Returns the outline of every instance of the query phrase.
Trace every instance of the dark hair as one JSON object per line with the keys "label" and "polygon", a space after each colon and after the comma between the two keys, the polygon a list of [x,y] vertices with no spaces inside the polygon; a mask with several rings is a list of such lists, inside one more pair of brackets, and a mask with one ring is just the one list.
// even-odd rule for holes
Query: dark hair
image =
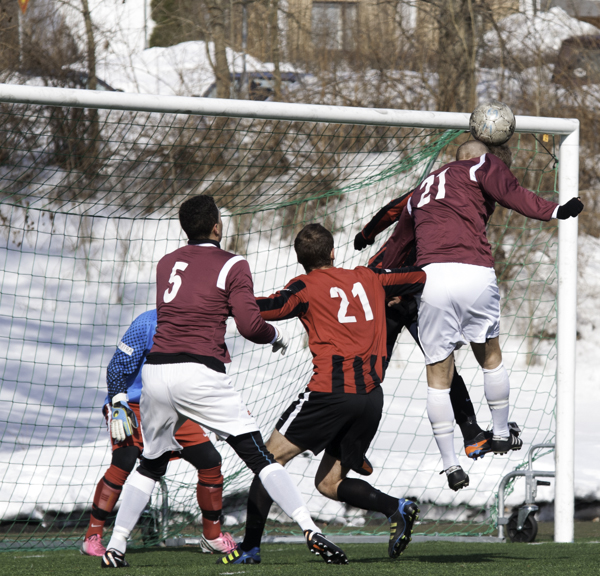
{"label": "dark hair", "polygon": [[205,239],[209,237],[215,225],[219,220],[219,211],[212,196],[204,195],[199,195],[190,198],[183,202],[179,210],[179,217],[180,223],[184,231],[190,240],[194,240]]}
{"label": "dark hair", "polygon": [[297,255],[298,261],[305,269],[307,273],[317,268],[331,265],[331,252],[334,246],[333,234],[320,224],[308,224],[299,232],[295,239],[294,246]]}

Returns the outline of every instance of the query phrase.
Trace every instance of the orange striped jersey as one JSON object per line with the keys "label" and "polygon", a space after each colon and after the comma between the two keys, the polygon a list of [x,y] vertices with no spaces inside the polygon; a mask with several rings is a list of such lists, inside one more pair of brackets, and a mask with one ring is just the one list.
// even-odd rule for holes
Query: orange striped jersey
{"label": "orange striped jersey", "polygon": [[308,386],[311,391],[339,393],[368,394],[383,381],[386,355],[386,321],[385,312],[386,300],[395,296],[407,296],[420,292],[424,286],[426,274],[416,266],[390,270],[359,267],[352,270],[332,267],[325,269],[317,269],[291,280],[284,289],[266,298],[256,298],[262,317],[266,320],[280,320],[298,316],[308,333],[309,347],[313,357],[313,374]]}

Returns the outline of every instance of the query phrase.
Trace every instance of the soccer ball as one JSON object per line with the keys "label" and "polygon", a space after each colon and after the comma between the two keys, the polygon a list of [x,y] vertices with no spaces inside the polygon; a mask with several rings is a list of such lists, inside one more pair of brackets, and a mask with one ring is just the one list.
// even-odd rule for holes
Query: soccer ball
{"label": "soccer ball", "polygon": [[469,121],[470,131],[474,138],[486,144],[493,145],[502,145],[510,139],[515,130],[515,118],[510,108],[505,104],[496,100],[493,100],[488,103],[478,105],[471,115]]}

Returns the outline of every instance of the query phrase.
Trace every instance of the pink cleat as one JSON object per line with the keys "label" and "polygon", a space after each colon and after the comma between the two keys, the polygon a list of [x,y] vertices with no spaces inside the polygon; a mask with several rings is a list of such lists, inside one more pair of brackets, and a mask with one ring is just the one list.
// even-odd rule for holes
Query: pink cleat
{"label": "pink cleat", "polygon": [[228,554],[234,550],[237,546],[231,535],[230,533],[221,533],[218,538],[211,540],[206,539],[203,534],[200,543],[200,548],[203,553],[213,553]]}
{"label": "pink cleat", "polygon": [[100,557],[104,555],[107,549],[103,546],[101,537],[99,534],[95,534],[85,539],[81,546],[80,550],[82,554],[92,556],[96,556]]}

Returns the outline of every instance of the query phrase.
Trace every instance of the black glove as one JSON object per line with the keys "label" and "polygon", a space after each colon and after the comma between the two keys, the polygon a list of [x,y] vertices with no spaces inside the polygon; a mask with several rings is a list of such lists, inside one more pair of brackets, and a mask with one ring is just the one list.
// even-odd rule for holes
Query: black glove
{"label": "black glove", "polygon": [[354,248],[359,251],[363,249],[368,245],[373,244],[373,241],[368,241],[363,235],[361,230],[356,236],[354,240]]}
{"label": "black glove", "polygon": [[573,198],[567,202],[563,205],[558,207],[557,216],[558,219],[564,220],[569,218],[578,216],[583,209],[584,205],[579,198]]}

